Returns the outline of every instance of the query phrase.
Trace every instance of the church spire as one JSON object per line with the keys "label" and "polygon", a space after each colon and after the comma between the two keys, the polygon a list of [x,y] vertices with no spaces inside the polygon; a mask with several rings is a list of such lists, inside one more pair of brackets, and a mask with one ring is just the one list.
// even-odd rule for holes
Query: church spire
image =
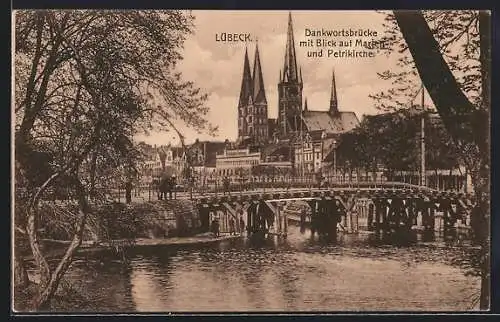
{"label": "church spire", "polygon": [[258,42],[256,46],[253,73],[253,88],[254,102],[265,103],[267,104],[263,79],[259,51],[258,46]]}
{"label": "church spire", "polygon": [[331,90],[330,109],[330,113],[335,114],[339,112],[338,107],[337,94],[335,78],[335,73],[333,69],[332,74],[332,86]]}
{"label": "church spire", "polygon": [[285,57],[283,74],[283,78],[288,82],[299,82],[298,75],[296,57],[294,40],[293,29],[293,25],[291,13],[290,11],[289,13],[286,49],[285,53]]}
{"label": "church spire", "polygon": [[244,64],[243,69],[243,73],[241,86],[239,102],[239,106],[243,106],[247,104],[248,100],[252,95],[252,79],[250,70],[250,66],[248,56],[247,48],[245,48]]}

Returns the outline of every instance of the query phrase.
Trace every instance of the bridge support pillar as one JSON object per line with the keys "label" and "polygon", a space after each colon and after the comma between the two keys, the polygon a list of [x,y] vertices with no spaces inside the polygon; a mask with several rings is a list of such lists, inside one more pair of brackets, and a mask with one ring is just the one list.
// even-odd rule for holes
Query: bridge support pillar
{"label": "bridge support pillar", "polygon": [[310,204],[311,210],[311,229],[310,227],[311,232],[311,236],[313,239],[316,232],[316,229],[318,225],[317,223],[318,219],[317,220],[318,213],[317,215],[318,208],[318,204],[316,200],[312,200],[309,204]]}
{"label": "bridge support pillar", "polygon": [[279,203],[278,203],[275,208],[275,218],[276,232],[280,235],[282,234],[284,229],[283,224],[282,212],[280,208],[281,208]]}
{"label": "bridge support pillar", "polygon": [[[345,203],[341,198],[339,199],[340,203],[337,208],[339,208],[343,206],[345,213],[345,227],[347,228],[347,232],[350,233],[357,233],[358,231],[358,220],[357,216],[358,216],[356,209],[356,200],[354,196],[350,197],[350,199],[349,197]],[[341,209],[338,209],[339,213],[341,213]]]}
{"label": "bridge support pillar", "polygon": [[374,220],[372,223],[372,229],[370,230],[378,232],[380,229],[380,220],[382,208],[381,201],[379,198],[375,198],[373,199],[374,205]]}
{"label": "bridge support pillar", "polygon": [[281,203],[279,203],[276,208],[277,209],[277,213],[279,217],[280,225],[280,229],[281,229],[280,233],[286,238],[287,237],[288,229],[288,220],[286,212],[282,211],[282,207],[283,208]]}
{"label": "bridge support pillar", "polygon": [[265,206],[267,206],[267,209],[270,210],[273,216],[272,220],[268,220],[268,224],[269,223],[274,227],[274,231],[277,235],[282,236],[280,235],[286,236],[286,212],[283,211],[283,207],[281,203],[281,202],[278,201],[275,205],[272,203],[268,201],[264,201]]}
{"label": "bridge support pillar", "polygon": [[247,211],[247,231],[248,235],[252,234],[254,231],[255,221],[254,217],[255,219],[254,211],[255,213],[255,205],[252,203],[248,206]]}
{"label": "bridge support pillar", "polygon": [[201,225],[200,229],[202,233],[204,233],[210,231],[210,211],[208,205],[201,205],[199,208],[200,219]]}
{"label": "bridge support pillar", "polygon": [[427,202],[427,211],[426,216],[427,214],[426,230],[433,231],[435,230],[435,208],[436,208],[433,200],[429,200],[431,201]]}
{"label": "bridge support pillar", "polygon": [[388,220],[387,215],[389,203],[388,204],[388,199],[385,197],[378,197],[380,198],[373,199],[373,200],[375,207],[375,221],[373,225],[373,229],[374,229],[376,233],[387,231],[388,225]]}
{"label": "bridge support pillar", "polygon": [[328,229],[327,234],[330,240],[336,240],[337,236],[337,228],[338,224],[341,220],[341,210],[339,209],[340,203],[338,206],[336,200],[326,200],[325,204],[326,208],[327,224]]}
{"label": "bridge support pillar", "polygon": [[373,202],[369,202],[368,204],[367,215],[367,227],[369,231],[372,231],[374,227],[374,222],[373,224],[374,218],[375,207]]}

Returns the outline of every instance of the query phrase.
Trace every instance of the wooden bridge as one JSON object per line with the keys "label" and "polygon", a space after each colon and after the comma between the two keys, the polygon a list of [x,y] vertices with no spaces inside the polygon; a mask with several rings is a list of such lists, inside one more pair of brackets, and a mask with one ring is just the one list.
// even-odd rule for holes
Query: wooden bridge
{"label": "wooden bridge", "polygon": [[368,228],[372,230],[392,231],[410,228],[417,223],[417,216],[425,229],[434,229],[436,215],[442,218],[444,231],[450,228],[458,221],[464,222],[470,219],[475,205],[473,195],[451,191],[441,191],[425,187],[402,183],[388,182],[383,184],[365,183],[319,188],[292,188],[277,190],[260,190],[219,193],[190,194],[188,197],[197,205],[203,227],[209,228],[211,222],[214,218],[219,220],[223,231],[231,229],[230,221],[238,225],[243,218],[248,234],[269,233],[286,236],[288,223],[287,206],[297,202],[305,203],[309,206],[308,217],[312,227],[319,235],[334,236],[339,228],[352,232],[357,232],[357,220],[360,214],[367,216]]}

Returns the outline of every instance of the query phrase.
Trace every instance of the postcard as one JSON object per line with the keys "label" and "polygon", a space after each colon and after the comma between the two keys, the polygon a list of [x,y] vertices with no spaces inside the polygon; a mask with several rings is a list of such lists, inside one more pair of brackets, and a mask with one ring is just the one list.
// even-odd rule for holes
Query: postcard
{"label": "postcard", "polygon": [[12,310],[16,313],[113,313],[384,312],[466,312],[490,310],[490,180],[491,12],[470,10],[388,11],[212,10],[18,10],[13,12],[12,125]]}

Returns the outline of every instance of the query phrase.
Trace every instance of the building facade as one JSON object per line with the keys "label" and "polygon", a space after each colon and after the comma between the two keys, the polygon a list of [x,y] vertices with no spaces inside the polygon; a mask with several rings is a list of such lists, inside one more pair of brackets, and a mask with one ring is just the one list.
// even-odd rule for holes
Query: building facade
{"label": "building facade", "polygon": [[249,147],[244,149],[226,149],[221,153],[216,155],[216,166],[217,174],[221,176],[236,177],[244,174],[246,176],[250,175],[252,167],[253,167],[259,164],[261,160],[261,151],[251,151]]}
{"label": "building facade", "polygon": [[351,111],[340,111],[338,107],[337,90],[336,86],[335,73],[332,71],[332,80],[329,107],[328,111],[309,110],[306,98],[301,115],[302,127],[299,132],[295,137],[293,144],[296,168],[302,173],[318,172],[325,167],[335,167],[331,162],[326,160],[327,156],[332,154],[332,150],[336,149],[340,135],[356,128],[360,123],[355,113]]}

